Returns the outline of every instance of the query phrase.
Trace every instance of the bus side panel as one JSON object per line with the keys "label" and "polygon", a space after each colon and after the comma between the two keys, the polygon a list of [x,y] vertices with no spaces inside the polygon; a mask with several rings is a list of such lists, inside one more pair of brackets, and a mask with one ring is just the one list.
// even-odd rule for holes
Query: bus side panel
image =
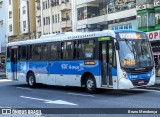
{"label": "bus side panel", "polygon": [[13,75],[12,64],[14,63],[10,62],[6,62],[6,74],[7,72],[6,76],[8,79],[13,80],[13,78],[12,73]]}
{"label": "bus side panel", "polygon": [[49,69],[52,69],[50,73],[50,74],[54,75],[53,74],[57,75],[55,76],[56,81],[56,85],[62,85],[66,86],[64,85],[73,86],[81,86],[81,78],[83,74],[83,73],[88,72],[89,72],[95,76],[93,77],[95,77],[98,84],[101,84],[99,83],[100,81],[99,82],[100,77],[99,79],[100,74],[99,67],[99,61],[96,60],[94,65],[85,65],[85,62],[83,61],[55,61],[51,68]]}
{"label": "bus side panel", "polygon": [[28,70],[34,71],[33,72],[35,76],[37,84],[38,83],[42,83],[47,84],[48,81],[49,83],[48,78],[48,68],[47,70],[48,65],[48,61],[31,61],[27,64],[29,65]]}
{"label": "bus side panel", "polygon": [[17,62],[17,75],[18,81],[25,82],[26,82],[26,75],[28,68],[28,62]]}

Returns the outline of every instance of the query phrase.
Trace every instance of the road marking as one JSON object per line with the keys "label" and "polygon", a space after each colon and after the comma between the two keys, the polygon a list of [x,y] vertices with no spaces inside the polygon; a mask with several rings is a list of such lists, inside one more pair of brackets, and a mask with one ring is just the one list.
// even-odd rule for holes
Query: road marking
{"label": "road marking", "polygon": [[90,97],[94,97],[96,96],[90,95],[81,94],[73,93],[68,93],[67,94],[72,95],[81,96]]}
{"label": "road marking", "polygon": [[44,103],[55,104],[59,104],[68,105],[72,105],[77,106],[77,104],[71,103],[66,101],[60,100],[56,100],[52,101],[54,100],[49,100],[37,98],[29,97],[23,96],[19,96],[22,98],[30,99],[35,100],[44,101]]}
{"label": "road marking", "polygon": [[12,80],[4,79],[0,79],[0,82],[10,82]]}
{"label": "road marking", "polygon": [[28,88],[16,87],[16,88],[20,89],[31,90],[33,89],[29,88]]}

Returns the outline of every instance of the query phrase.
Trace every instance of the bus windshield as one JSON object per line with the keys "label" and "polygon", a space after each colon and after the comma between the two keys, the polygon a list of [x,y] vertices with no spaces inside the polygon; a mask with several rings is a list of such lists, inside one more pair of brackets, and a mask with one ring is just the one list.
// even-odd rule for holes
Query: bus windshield
{"label": "bus windshield", "polygon": [[147,39],[133,40],[123,39],[125,40],[119,41],[120,48],[119,52],[120,58],[120,62],[122,67],[132,68],[143,67],[147,67],[152,66],[154,65],[153,60],[152,54],[151,52],[151,48],[148,40]]}

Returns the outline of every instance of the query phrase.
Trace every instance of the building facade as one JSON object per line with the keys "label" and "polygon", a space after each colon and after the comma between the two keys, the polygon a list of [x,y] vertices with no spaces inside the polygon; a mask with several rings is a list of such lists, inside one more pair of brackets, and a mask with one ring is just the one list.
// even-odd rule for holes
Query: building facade
{"label": "building facade", "polygon": [[137,12],[138,29],[142,31],[146,32],[151,43],[152,48],[154,56],[156,67],[157,75],[160,76],[160,0],[140,0],[142,1],[137,0],[136,4]]}
{"label": "building facade", "polygon": [[7,18],[8,16],[7,21],[8,19],[7,24],[7,30],[8,40],[9,42],[13,41],[17,41],[18,39],[17,40],[17,35],[18,35],[20,31],[19,28],[19,1],[15,2],[13,1],[15,0],[8,0],[7,3]]}
{"label": "building facade", "polygon": [[42,35],[57,33],[64,32],[72,31],[72,23],[71,15],[72,17],[71,10],[71,1],[69,0],[36,0],[36,33],[37,38],[38,38]]}
{"label": "building facade", "polygon": [[36,24],[35,8],[35,4],[34,0],[29,0],[27,1],[23,0],[18,1],[20,2],[19,8],[20,14],[20,29],[19,40],[35,39],[36,37],[36,26],[35,22]]}
{"label": "building facade", "polygon": [[1,13],[0,18],[0,62],[3,62],[1,61],[3,57],[4,58],[6,50],[6,46],[8,41],[6,31],[6,17],[7,19],[6,14],[6,0],[0,0],[0,15]]}
{"label": "building facade", "polygon": [[35,2],[31,0],[25,1],[27,0],[17,0],[16,2],[13,0],[7,0],[7,8],[8,22],[7,26],[8,26],[7,30],[8,36],[8,40],[9,42],[16,41],[25,40],[35,38],[36,32],[35,15]]}
{"label": "building facade", "polygon": [[73,27],[73,31],[93,31],[109,29],[137,29],[136,12],[136,0],[72,0],[72,12],[73,16],[72,18],[76,21],[72,22]]}

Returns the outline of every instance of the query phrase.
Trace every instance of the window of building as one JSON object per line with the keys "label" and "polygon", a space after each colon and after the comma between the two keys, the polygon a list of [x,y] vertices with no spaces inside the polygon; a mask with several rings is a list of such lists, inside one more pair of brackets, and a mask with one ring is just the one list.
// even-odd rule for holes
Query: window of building
{"label": "window of building", "polygon": [[52,15],[52,23],[54,23],[54,15]]}
{"label": "window of building", "polygon": [[42,20],[38,19],[38,26],[41,26],[41,21]]}
{"label": "window of building", "polygon": [[48,17],[46,17],[45,20],[46,21],[45,24],[48,25]]}
{"label": "window of building", "polygon": [[55,15],[55,23],[57,23],[57,15]]}
{"label": "window of building", "polygon": [[11,0],[9,0],[9,5],[11,5]]}
{"label": "window of building", "polygon": [[137,15],[138,25],[138,27],[144,27],[151,26],[155,26],[155,14],[153,13],[145,13]]}
{"label": "window of building", "polygon": [[156,11],[155,14],[156,25],[160,25],[160,11]]}
{"label": "window of building", "polygon": [[58,13],[58,24],[60,21],[60,15]]}
{"label": "window of building", "polygon": [[48,24],[50,24],[50,17],[48,17]]}
{"label": "window of building", "polygon": [[48,0],[48,8],[50,8],[50,0]]}
{"label": "window of building", "polygon": [[0,1],[0,8],[4,7],[3,6],[3,1]]}
{"label": "window of building", "polygon": [[26,21],[23,21],[23,31],[25,31],[26,27]]}
{"label": "window of building", "polygon": [[12,24],[10,24],[9,27],[9,31],[12,32]]}
{"label": "window of building", "polygon": [[3,27],[3,20],[0,20],[0,27]]}
{"label": "window of building", "polygon": [[40,60],[41,50],[41,45],[35,45],[33,46],[32,55],[32,59],[35,60]]}
{"label": "window of building", "polygon": [[26,46],[21,46],[20,49],[20,60],[27,60],[27,50]]}
{"label": "window of building", "polygon": [[51,60],[55,60],[59,57],[58,56],[57,52],[58,54],[57,45],[56,43],[53,44],[51,44],[50,47],[50,58]]}
{"label": "window of building", "polygon": [[45,2],[45,8],[47,9],[48,8],[48,4],[46,0]]}
{"label": "window of building", "polygon": [[[108,6],[108,13],[113,13],[122,11],[135,8],[136,6],[136,0],[126,0],[128,1],[124,0],[115,0],[117,1],[113,0],[110,0],[110,2]],[[106,8],[106,5],[108,1],[107,1],[101,5],[100,4],[100,9],[102,7]],[[149,0],[145,0],[147,1]]]}
{"label": "window of building", "polygon": [[45,2],[43,2],[43,11],[45,8]]}
{"label": "window of building", "polygon": [[148,13],[148,26],[155,26],[155,13]]}
{"label": "window of building", "polygon": [[12,18],[12,11],[9,11],[9,18]]}
{"label": "window of building", "polygon": [[48,51],[47,44],[43,44],[42,47],[41,56],[41,60],[47,60],[48,56]]}
{"label": "window of building", "polygon": [[22,9],[23,10],[23,14],[26,14],[26,7],[24,5]]}
{"label": "window of building", "polygon": [[87,40],[83,41],[79,41],[78,46],[78,58],[81,59],[93,59],[94,55],[94,46],[95,48],[94,40]]}
{"label": "window of building", "polygon": [[46,22],[44,17],[43,20],[43,24],[46,25]]}

